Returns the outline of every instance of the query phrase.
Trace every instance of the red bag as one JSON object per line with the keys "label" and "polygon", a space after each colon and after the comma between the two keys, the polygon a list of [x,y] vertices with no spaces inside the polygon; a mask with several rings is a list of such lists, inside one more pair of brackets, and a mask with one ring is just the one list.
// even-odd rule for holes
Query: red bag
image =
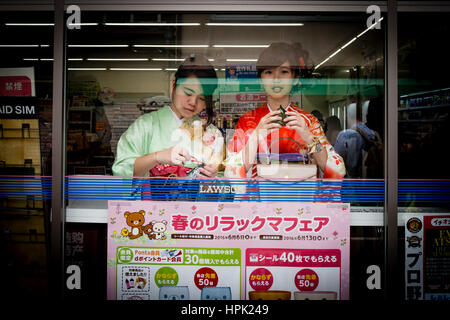
{"label": "red bag", "polygon": [[173,165],[159,164],[153,168],[149,171],[149,175],[152,176],[176,177],[186,177],[188,171],[192,170],[191,169],[186,167]]}

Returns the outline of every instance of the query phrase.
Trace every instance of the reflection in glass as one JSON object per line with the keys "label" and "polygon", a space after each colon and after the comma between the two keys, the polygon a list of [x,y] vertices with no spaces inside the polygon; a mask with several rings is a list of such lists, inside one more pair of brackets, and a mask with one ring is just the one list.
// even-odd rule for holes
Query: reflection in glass
{"label": "reflection in glass", "polygon": [[53,51],[53,14],[49,12],[0,12],[0,51],[2,58],[0,62],[0,227],[2,235],[2,253],[1,266],[2,274],[7,275],[3,280],[3,286],[9,290],[7,296],[11,299],[27,297],[42,298],[48,294],[48,254],[49,245],[48,227],[51,203],[51,154]]}

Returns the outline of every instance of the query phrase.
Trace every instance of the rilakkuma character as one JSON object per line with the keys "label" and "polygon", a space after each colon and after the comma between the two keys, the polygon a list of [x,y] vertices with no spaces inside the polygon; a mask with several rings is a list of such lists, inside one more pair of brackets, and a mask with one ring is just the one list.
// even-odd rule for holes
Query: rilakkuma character
{"label": "rilakkuma character", "polygon": [[165,240],[166,238],[165,234],[163,233],[166,231],[167,227],[167,221],[163,220],[164,221],[152,221],[153,231],[153,232],[155,235],[155,239],[158,240]]}
{"label": "rilakkuma character", "polygon": [[231,300],[232,296],[230,287],[203,287],[201,293],[201,300]]}
{"label": "rilakkuma character", "polygon": [[151,240],[156,239],[156,236],[153,231],[153,224],[151,221],[150,223],[142,227],[143,231],[148,237]]}
{"label": "rilakkuma character", "polygon": [[138,212],[125,212],[124,215],[125,216],[127,225],[131,227],[131,228],[130,232],[129,230],[125,228],[121,231],[122,235],[127,236],[131,239],[135,239],[140,237],[143,233],[143,231],[142,227],[145,222],[145,217],[144,219],[145,212],[146,211],[142,210]]}
{"label": "rilakkuma character", "polygon": [[160,288],[159,295],[159,300],[189,300],[189,290],[187,286],[163,286]]}

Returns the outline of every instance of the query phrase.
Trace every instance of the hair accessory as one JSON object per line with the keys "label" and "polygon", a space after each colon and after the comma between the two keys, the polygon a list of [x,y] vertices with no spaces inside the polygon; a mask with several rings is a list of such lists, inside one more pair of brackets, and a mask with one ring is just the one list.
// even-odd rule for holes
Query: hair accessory
{"label": "hair accessory", "polygon": [[189,57],[190,61],[193,61],[195,58],[195,53],[191,53]]}
{"label": "hair accessory", "polygon": [[300,70],[301,69],[305,69],[305,65],[303,57],[299,57]]}

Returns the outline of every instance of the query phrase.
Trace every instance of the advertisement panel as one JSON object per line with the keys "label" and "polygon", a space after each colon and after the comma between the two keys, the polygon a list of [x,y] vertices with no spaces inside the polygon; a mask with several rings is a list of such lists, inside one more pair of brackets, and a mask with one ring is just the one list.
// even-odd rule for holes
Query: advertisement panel
{"label": "advertisement panel", "polygon": [[450,300],[450,215],[413,213],[405,215],[405,299],[410,300]]}
{"label": "advertisement panel", "polygon": [[156,201],[108,201],[108,239],[107,298],[114,300],[132,299],[155,300],[165,299],[178,300],[193,300],[324,299],[349,300],[350,205],[341,203],[283,203],[279,202],[263,203],[178,202]]}

